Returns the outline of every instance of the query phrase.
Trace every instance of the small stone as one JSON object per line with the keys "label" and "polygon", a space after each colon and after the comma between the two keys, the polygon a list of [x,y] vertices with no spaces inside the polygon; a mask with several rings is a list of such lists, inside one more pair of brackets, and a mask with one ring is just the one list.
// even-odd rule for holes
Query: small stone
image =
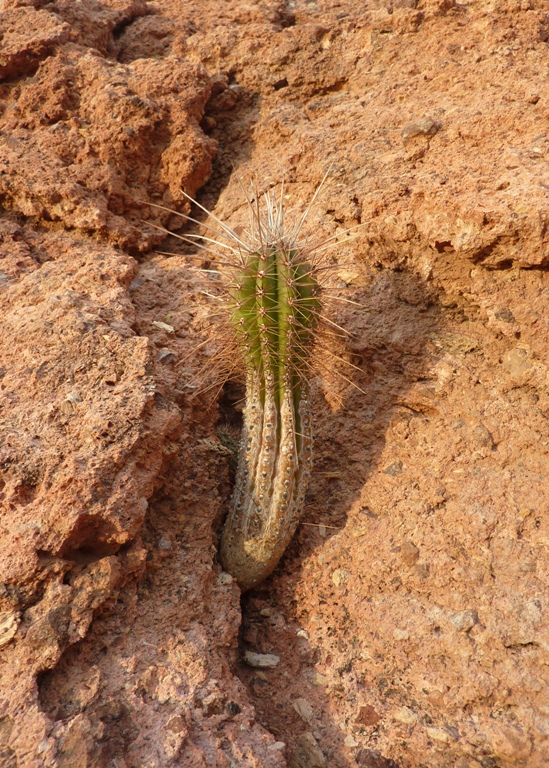
{"label": "small stone", "polygon": [[185,720],[181,715],[176,715],[171,717],[165,725],[165,729],[173,733],[187,733],[187,728]]}
{"label": "small stone", "polygon": [[401,461],[395,461],[389,465],[383,470],[384,474],[395,477],[400,475],[402,473],[403,465]]}
{"label": "small stone", "polygon": [[0,647],[6,645],[16,634],[19,624],[20,614],[17,612],[0,612]]}
{"label": "small stone", "polygon": [[280,751],[284,750],[286,745],[283,741],[278,741],[268,747],[268,751],[274,752],[276,751]]}
{"label": "small stone", "polygon": [[172,544],[170,540],[167,536],[162,536],[159,541],[158,544],[159,549],[166,551],[168,551],[172,549]]}
{"label": "small stone", "polygon": [[419,136],[433,136],[438,132],[440,125],[435,121],[430,118],[425,118],[408,122],[403,128],[401,134],[404,140],[410,139]]}
{"label": "small stone", "polygon": [[506,308],[502,308],[497,310],[494,314],[495,318],[503,322],[508,323],[515,323],[516,321],[514,316],[510,309]]}
{"label": "small stone", "polygon": [[291,760],[290,764],[292,768],[326,768],[326,759],[324,755],[312,733],[305,733],[300,736],[298,740],[298,745]]}
{"label": "small stone", "polygon": [[266,618],[270,618],[272,615],[272,610],[269,606],[265,606],[259,611],[260,615]]}
{"label": "small stone", "polygon": [[478,615],[476,611],[472,610],[464,610],[466,611],[459,612],[450,617],[452,624],[460,631],[469,631],[474,625],[478,623]]}
{"label": "small stone", "polygon": [[161,321],[153,321],[152,324],[153,325],[157,328],[166,332],[166,333],[173,334],[175,331],[174,327],[168,324]]}
{"label": "small stone", "polygon": [[276,668],[280,662],[280,657],[274,654],[262,654],[246,651],[244,654],[244,659],[245,663],[254,668],[267,669]]}
{"label": "small stone", "polygon": [[405,564],[411,566],[415,564],[418,560],[420,555],[420,551],[413,543],[409,541],[405,541],[402,545],[400,550],[400,554],[402,559]]}
{"label": "small stone", "polygon": [[332,575],[332,581],[336,587],[340,587],[348,581],[350,574],[350,572],[344,569],[336,569]]}
{"label": "small stone", "polygon": [[316,671],[314,671],[312,683],[313,682],[314,685],[325,686],[329,685],[328,684],[328,680],[327,676],[323,675],[323,674]]}
{"label": "small stone", "polygon": [[515,348],[506,354],[503,359],[503,366],[510,374],[512,378],[519,378],[528,370],[532,367],[532,364],[528,358],[528,353],[526,349],[522,348]]}
{"label": "small stone", "polygon": [[398,641],[405,641],[409,639],[410,635],[409,631],[407,630],[396,628],[393,632],[393,638]]}
{"label": "small stone", "polygon": [[360,707],[359,711],[355,719],[355,723],[370,726],[374,725],[381,721],[381,717],[371,705],[365,705]]}
{"label": "small stone", "polygon": [[313,725],[314,717],[314,712],[312,707],[308,700],[304,698],[297,698],[293,703],[293,708],[297,713],[305,722],[311,726]]}
{"label": "small stone", "polygon": [[230,574],[226,572],[221,572],[218,577],[218,584],[221,586],[227,586],[231,584],[232,584],[233,580],[234,580],[231,574]]}
{"label": "small stone", "polygon": [[201,700],[201,705],[204,713],[208,716],[221,713],[225,706],[225,700],[222,694],[218,691],[214,691]]}
{"label": "small stone", "polygon": [[495,445],[493,437],[490,431],[482,424],[478,424],[472,431],[472,437],[475,443],[479,447],[483,447],[493,449]]}
{"label": "small stone", "polygon": [[175,354],[165,347],[160,349],[157,355],[157,360],[162,363],[167,364],[173,363],[176,359]]}
{"label": "small stone", "polygon": [[360,538],[368,533],[370,529],[367,527],[360,527],[362,528],[353,529],[351,532],[352,537],[355,538]]}
{"label": "small stone", "polygon": [[225,712],[232,717],[236,716],[238,714],[242,711],[240,706],[234,701],[231,700],[226,703],[225,708]]}
{"label": "small stone", "polygon": [[415,570],[420,579],[427,579],[429,575],[430,571],[430,567],[428,563],[416,563]]}
{"label": "small stone", "polygon": [[417,716],[412,710],[407,707],[399,707],[393,714],[393,719],[399,722],[406,724],[414,724],[417,720]]}
{"label": "small stone", "polygon": [[353,736],[349,735],[347,735],[344,740],[345,747],[346,746],[350,748],[354,748],[359,746],[359,742],[356,741]]}
{"label": "small stone", "polygon": [[451,740],[449,734],[445,730],[441,728],[431,727],[427,727],[426,732],[429,738],[441,743],[449,743]]}
{"label": "small stone", "polygon": [[309,638],[307,631],[303,629],[299,629],[296,633],[297,636],[302,638],[308,640]]}

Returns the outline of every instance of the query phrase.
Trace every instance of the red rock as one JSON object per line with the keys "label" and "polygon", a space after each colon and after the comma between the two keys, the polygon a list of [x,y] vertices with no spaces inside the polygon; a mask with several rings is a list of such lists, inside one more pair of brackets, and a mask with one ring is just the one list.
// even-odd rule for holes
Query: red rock
{"label": "red rock", "polygon": [[[443,768],[495,761],[501,767],[543,768],[547,753],[547,542],[547,263],[547,13],[538,3],[504,0],[493,5],[432,0],[409,2],[229,3],[5,0],[0,15],[0,259],[0,466],[2,473],[0,528],[0,760],[27,768],[217,766],[281,768],[302,763]],[[201,200],[233,226],[247,224],[239,178],[255,175],[260,186],[278,183],[285,171],[288,205],[300,208],[329,168],[327,186],[310,217],[311,232],[320,237],[363,223],[335,252],[348,288],[333,317],[352,334],[347,344],[359,390],[343,390],[342,408],[330,383],[315,382],[316,468],[302,526],[274,576],[244,602],[243,638],[254,638],[254,651],[279,655],[281,664],[261,675],[239,663],[240,598],[236,584],[221,576],[213,553],[230,491],[226,456],[219,447],[212,393],[196,393],[201,368],[211,366],[211,347],[198,347],[212,324],[203,275],[191,272],[186,249],[171,257],[151,252],[163,236],[142,221],[175,227],[178,222],[150,202],[188,211],[182,189],[193,196],[209,178]],[[292,703],[306,698],[315,716],[310,734]],[[345,589],[334,589],[333,572],[347,573]]]}

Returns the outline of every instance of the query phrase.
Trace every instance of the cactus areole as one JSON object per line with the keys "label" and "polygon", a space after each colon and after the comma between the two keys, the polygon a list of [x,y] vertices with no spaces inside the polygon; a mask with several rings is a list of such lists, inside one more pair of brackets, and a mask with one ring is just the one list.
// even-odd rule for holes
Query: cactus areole
{"label": "cactus areole", "polygon": [[318,315],[318,285],[311,266],[303,257],[299,247],[291,247],[275,231],[260,250],[249,255],[231,293],[231,317],[246,365],[246,399],[243,429],[236,480],[230,511],[222,534],[220,556],[224,568],[234,576],[243,590],[250,589],[269,576],[276,566],[294,533],[301,514],[312,463],[312,429],[307,376],[314,332]]}

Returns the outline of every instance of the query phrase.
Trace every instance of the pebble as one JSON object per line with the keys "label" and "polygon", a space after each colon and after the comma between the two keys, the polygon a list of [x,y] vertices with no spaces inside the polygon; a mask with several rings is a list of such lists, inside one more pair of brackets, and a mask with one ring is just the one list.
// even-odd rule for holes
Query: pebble
{"label": "pebble", "polygon": [[532,363],[528,360],[528,353],[526,349],[522,348],[515,348],[506,354],[503,359],[503,366],[510,374],[512,378],[519,378],[528,370],[532,367]]}
{"label": "pebble", "polygon": [[268,751],[273,751],[271,752],[277,751],[281,751],[285,748],[286,744],[282,741],[278,741],[268,747]]}
{"label": "pebble", "polygon": [[313,725],[314,717],[314,712],[312,707],[308,700],[304,698],[297,698],[293,703],[293,708],[297,713],[305,722],[311,726]]}
{"label": "pebble", "polygon": [[470,610],[464,610],[466,611],[459,612],[450,617],[452,624],[460,631],[469,631],[478,621],[478,615],[476,611]]}
{"label": "pebble", "polygon": [[428,737],[432,739],[441,743],[449,743],[451,739],[449,735],[445,730],[441,728],[431,727],[427,727],[426,730]]}
{"label": "pebble", "polygon": [[411,121],[405,124],[401,133],[403,139],[413,138],[419,136],[434,136],[438,131],[440,127],[438,123],[430,118],[422,118],[422,119]]}
{"label": "pebble", "polygon": [[166,332],[172,335],[175,331],[174,327],[168,324],[161,321],[153,321],[152,324],[153,325],[157,328]]}
{"label": "pebble", "polygon": [[315,671],[313,675],[313,684],[321,686],[325,686],[328,685],[328,677],[316,671]]}
{"label": "pebble", "polygon": [[408,630],[407,630],[396,628],[393,632],[393,638],[398,641],[402,641],[407,640],[410,638],[410,634]]}
{"label": "pebble", "polygon": [[400,475],[402,473],[403,465],[401,461],[396,461],[389,465],[383,470],[384,474],[395,477]]}
{"label": "pebble", "polygon": [[474,442],[478,447],[485,448],[493,449],[495,445],[493,437],[491,433],[486,426],[480,423],[472,430],[472,438]]}
{"label": "pebble", "polygon": [[17,612],[0,612],[0,647],[7,644],[16,634],[18,627],[20,614]]}
{"label": "pebble", "polygon": [[344,569],[336,569],[332,575],[332,581],[336,587],[340,587],[348,581],[350,574],[350,572]]}
{"label": "pebble", "polygon": [[225,572],[221,572],[218,577],[218,584],[222,586],[226,586],[232,584],[233,580],[234,580],[231,574]]}
{"label": "pebble", "polygon": [[249,651],[244,652],[244,659],[245,663],[254,668],[265,669],[265,668],[269,669],[277,667],[280,662],[280,657],[274,654],[261,654]]}
{"label": "pebble", "polygon": [[347,735],[344,740],[345,747],[346,746],[350,748],[358,747],[360,743],[356,741],[353,736],[349,735]]}
{"label": "pebble", "polygon": [[400,554],[402,559],[405,564],[411,566],[415,564],[418,560],[420,555],[420,551],[413,543],[409,541],[405,541],[402,545],[400,550]]}
{"label": "pebble", "polygon": [[517,322],[513,314],[509,308],[504,307],[497,310],[494,314],[495,318],[509,324],[513,324]]}
{"label": "pebble", "polygon": [[294,763],[297,768],[326,768],[326,759],[324,755],[312,733],[304,733],[299,738],[297,748],[294,755]]}
{"label": "pebble", "polygon": [[173,363],[176,359],[176,355],[167,348],[161,348],[157,355],[157,360],[166,364]]}
{"label": "pebble", "polygon": [[399,707],[393,714],[393,719],[399,722],[406,724],[414,724],[417,720],[417,716],[412,710],[407,707]]}
{"label": "pebble", "polygon": [[376,725],[382,718],[376,710],[370,705],[364,705],[360,707],[360,708],[355,719],[355,723],[370,726]]}

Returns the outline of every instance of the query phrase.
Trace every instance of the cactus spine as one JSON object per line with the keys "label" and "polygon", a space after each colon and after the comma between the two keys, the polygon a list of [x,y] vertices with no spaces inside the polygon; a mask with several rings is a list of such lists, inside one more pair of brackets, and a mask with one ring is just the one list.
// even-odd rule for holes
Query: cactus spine
{"label": "cactus spine", "polygon": [[273,571],[294,533],[301,514],[312,462],[312,431],[307,370],[318,310],[318,286],[309,263],[305,261],[299,248],[293,247],[275,230],[258,251],[250,254],[231,294],[232,319],[244,357],[247,373],[243,432],[231,509],[222,534],[220,555],[223,566],[235,577],[243,591],[257,585]]}
{"label": "cactus spine", "polygon": [[[317,330],[320,320],[320,284],[317,271],[319,260],[314,247],[299,238],[303,224],[321,188],[321,183],[302,217],[292,226],[286,226],[283,204],[284,185],[278,200],[267,191],[263,196],[262,205],[257,190],[248,202],[250,221],[248,229],[240,235],[203,208],[214,220],[215,226],[206,225],[209,235],[184,235],[179,237],[203,249],[215,257],[228,279],[225,294],[235,346],[226,356],[241,358],[246,375],[246,398],[236,480],[229,513],[221,536],[220,559],[225,569],[235,577],[242,590],[247,590],[257,585],[272,573],[294,533],[301,515],[312,464],[312,425],[308,380]],[[335,236],[321,244],[319,251],[325,251]]]}

